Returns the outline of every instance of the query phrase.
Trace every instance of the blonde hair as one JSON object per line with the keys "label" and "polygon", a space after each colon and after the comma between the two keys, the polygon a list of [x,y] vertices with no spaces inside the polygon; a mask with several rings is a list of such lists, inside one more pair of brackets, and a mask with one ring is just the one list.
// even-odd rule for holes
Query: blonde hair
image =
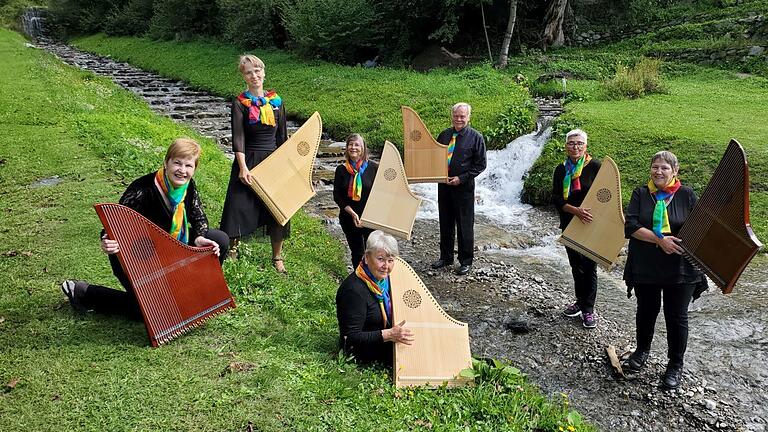
{"label": "blonde hair", "polygon": [[244,72],[245,65],[249,64],[253,65],[257,69],[265,70],[265,66],[262,60],[255,56],[250,54],[245,54],[240,56],[238,68],[241,74]]}
{"label": "blonde hair", "polygon": [[363,149],[361,156],[362,161],[368,160],[368,149],[364,139],[360,134],[354,133],[348,136],[345,141],[345,158],[349,161],[349,156],[346,147],[348,147],[350,143],[354,141],[360,143]]}
{"label": "blonde hair", "polygon": [[195,167],[197,167],[199,163],[199,159],[202,152],[200,145],[195,140],[185,137],[175,139],[166,152],[165,161],[166,163],[172,159],[177,158],[195,157]]}

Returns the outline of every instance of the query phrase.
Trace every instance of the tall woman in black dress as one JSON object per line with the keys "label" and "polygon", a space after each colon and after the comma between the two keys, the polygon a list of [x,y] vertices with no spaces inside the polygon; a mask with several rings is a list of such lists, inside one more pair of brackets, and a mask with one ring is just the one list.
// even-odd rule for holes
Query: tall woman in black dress
{"label": "tall woman in black dress", "polygon": [[[560,228],[564,230],[575,215],[585,224],[591,223],[593,218],[588,207],[584,209],[581,205],[595,178],[600,168],[600,161],[591,157],[587,151],[587,134],[580,129],[573,129],[566,134],[566,158],[564,162],[556,167],[553,176],[553,185],[552,192],[553,202],[560,216]],[[590,329],[597,326],[597,317],[594,312],[597,290],[597,266],[594,261],[572,249],[565,247],[573,275],[576,300],[563,310],[563,314],[570,317],[576,317],[581,316],[583,326]]]}
{"label": "tall woman in black dress", "polygon": [[239,239],[254,233],[260,228],[269,233],[271,241],[273,265],[278,272],[286,272],[281,254],[284,240],[290,234],[290,222],[283,227],[276,222],[264,204],[249,186],[253,180],[249,171],[266,158],[287,139],[287,133],[284,104],[275,91],[265,91],[263,86],[265,75],[264,63],[258,58],[252,55],[240,56],[239,69],[248,88],[233,101],[231,110],[232,142],[235,159],[232,168],[222,216],[221,229],[229,235],[233,249],[237,246]]}
{"label": "tall woman in black dress", "polygon": [[644,366],[650,351],[656,319],[661,307],[662,297],[668,344],[668,364],[662,379],[663,386],[672,389],[677,388],[680,384],[688,336],[688,306],[692,299],[706,289],[706,280],[701,272],[694,268],[682,255],[683,249],[676,243],[679,239],[675,237],[696,203],[696,195],[690,187],[682,186],[677,176],[679,165],[676,155],[662,150],[654,155],[651,162],[650,179],[647,184],[634,190],[626,213],[625,234],[629,241],[627,261],[624,272],[624,278],[630,294],[633,288],[637,298],[636,328],[637,348],[625,364],[625,369],[631,372],[637,371]]}
{"label": "tall woman in black dress", "polygon": [[367,239],[372,230],[362,226],[360,218],[367,202],[376,174],[378,165],[368,159],[368,150],[363,137],[358,134],[352,134],[346,139],[345,162],[337,167],[335,173],[333,197],[340,209],[339,221],[350,248],[353,268],[357,267],[362,257]]}

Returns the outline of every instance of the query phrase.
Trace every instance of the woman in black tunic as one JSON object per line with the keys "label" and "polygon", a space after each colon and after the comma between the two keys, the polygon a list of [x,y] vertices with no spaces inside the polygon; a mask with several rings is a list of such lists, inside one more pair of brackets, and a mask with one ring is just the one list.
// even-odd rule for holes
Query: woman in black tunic
{"label": "woman in black tunic", "polygon": [[[554,171],[552,192],[553,202],[560,216],[560,228],[564,231],[575,215],[585,224],[591,223],[593,218],[588,207],[584,209],[581,205],[595,178],[600,168],[600,161],[591,157],[587,151],[587,134],[579,129],[573,129],[566,134],[566,152],[567,156],[564,162],[558,165]],[[575,302],[569,305],[563,310],[563,314],[569,317],[576,317],[581,316],[583,326],[590,329],[597,326],[597,317],[594,312],[597,290],[597,266],[594,261],[572,249],[565,247],[572,271],[576,298]]]}
{"label": "woman in black tunic", "polygon": [[337,316],[340,333],[339,344],[344,353],[352,356],[360,363],[378,362],[387,365],[392,365],[392,343],[400,343],[410,345],[414,339],[413,332],[401,324],[392,323],[392,307],[389,275],[394,267],[398,249],[397,241],[392,236],[380,231],[374,231],[369,235],[364,256],[355,269],[341,284],[336,295]]}
{"label": "woman in black tunic", "polygon": [[[193,177],[198,164],[201,150],[197,142],[187,138],[179,138],[168,148],[163,166],[160,170],[143,176],[133,181],[120,198],[119,203],[136,211],[182,242],[199,247],[212,246],[221,263],[226,256],[229,240],[226,233],[215,229],[209,229],[208,223]],[[118,242],[109,238],[102,229],[101,246],[102,251],[107,254],[114,274],[126,290],[122,291],[88,283],[84,281],[68,280],[64,281],[61,288],[75,310],[80,311],[92,310],[103,313],[123,315],[132,319],[141,320],[141,312],[130,281],[124,271],[116,255],[120,249]]]}
{"label": "woman in black tunic", "polygon": [[284,104],[275,91],[265,91],[263,85],[265,74],[264,62],[252,55],[240,56],[239,69],[249,88],[233,100],[231,109],[232,143],[235,159],[233,163],[221,221],[221,229],[227,233],[231,240],[231,247],[234,253],[240,238],[253,234],[261,227],[270,235],[272,250],[272,262],[278,272],[286,272],[281,254],[284,240],[290,234],[290,221],[284,227],[277,223],[266,206],[249,186],[253,181],[249,171],[270,155],[275,149],[286,141],[287,133]]}
{"label": "woman in black tunic", "polygon": [[667,151],[655,153],[651,161],[650,179],[647,184],[634,190],[626,213],[625,234],[629,241],[627,261],[624,272],[624,279],[628,289],[628,296],[634,288],[637,299],[636,328],[637,348],[627,361],[624,367],[628,372],[636,372],[644,366],[650,351],[656,319],[661,307],[662,297],[668,344],[668,364],[661,383],[665,388],[674,389],[680,385],[688,335],[688,304],[706,289],[706,280],[701,272],[696,269],[681,255],[684,250],[676,243],[680,240],[675,237],[696,203],[696,195],[690,187],[682,186],[677,176],[679,165],[675,155]]}
{"label": "woman in black tunic", "polygon": [[337,167],[335,172],[333,196],[340,210],[339,221],[350,248],[353,268],[358,265],[362,257],[367,239],[372,230],[362,226],[360,218],[367,202],[376,174],[378,165],[368,159],[367,147],[362,137],[358,134],[352,134],[346,139],[345,162]]}

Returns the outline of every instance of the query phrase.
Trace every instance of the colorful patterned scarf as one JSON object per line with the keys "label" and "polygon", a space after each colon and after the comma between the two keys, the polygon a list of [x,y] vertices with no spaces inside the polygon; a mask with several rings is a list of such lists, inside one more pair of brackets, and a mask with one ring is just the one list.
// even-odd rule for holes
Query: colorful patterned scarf
{"label": "colorful patterned scarf", "polygon": [[384,328],[388,328],[391,321],[392,309],[389,284],[389,277],[379,281],[374,281],[374,278],[367,265],[362,260],[357,267],[355,273],[366,285],[376,298],[379,304],[384,324]]}
{"label": "colorful patterned scarf", "polygon": [[360,201],[363,188],[362,176],[368,165],[368,161],[360,159],[353,166],[348,159],[343,163],[347,171],[351,176],[348,186],[348,197],[355,201]]}
{"label": "colorful patterned scarf", "polygon": [[[260,121],[263,125],[275,126],[276,124],[274,113],[272,107],[276,108],[280,107],[282,103],[281,98],[275,91],[266,92],[263,97],[255,97],[248,89],[237,97],[239,102],[249,108],[249,124],[255,124]],[[259,109],[263,106],[268,104],[272,106],[265,109]]]}
{"label": "colorful patterned scarf", "polygon": [[456,139],[459,134],[459,132],[458,131],[454,131],[448,145],[448,149],[447,162],[449,168],[451,166],[450,165],[455,148],[456,143]]}
{"label": "colorful patterned scarf", "polygon": [[585,154],[574,164],[568,156],[563,163],[566,173],[563,182],[563,197],[567,200],[571,191],[581,191],[580,177],[583,169],[592,159],[589,154]]}
{"label": "colorful patterned scarf", "polygon": [[168,199],[171,205],[172,215],[172,222],[170,231],[170,235],[183,243],[188,245],[188,224],[184,201],[189,183],[188,181],[181,187],[175,188],[165,174],[163,166],[156,172],[155,179],[155,183],[157,184]]}
{"label": "colorful patterned scarf", "polygon": [[673,177],[663,189],[659,190],[656,187],[652,179],[649,180],[648,185],[649,190],[656,200],[656,203],[653,214],[653,231],[658,238],[663,238],[665,234],[671,234],[671,230],[668,216],[666,200],[674,195],[681,186],[679,179]]}

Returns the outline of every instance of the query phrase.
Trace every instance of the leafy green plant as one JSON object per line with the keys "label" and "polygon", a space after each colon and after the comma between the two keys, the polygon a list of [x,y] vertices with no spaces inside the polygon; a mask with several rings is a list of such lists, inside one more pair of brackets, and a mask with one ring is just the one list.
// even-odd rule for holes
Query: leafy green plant
{"label": "leafy green plant", "polygon": [[665,91],[660,71],[661,60],[656,59],[642,58],[634,67],[630,67],[620,64],[616,65],[616,72],[614,77],[608,80],[604,81],[603,86],[609,98],[617,99],[626,98],[632,99],[641,97],[644,95],[654,93],[661,93]]}

